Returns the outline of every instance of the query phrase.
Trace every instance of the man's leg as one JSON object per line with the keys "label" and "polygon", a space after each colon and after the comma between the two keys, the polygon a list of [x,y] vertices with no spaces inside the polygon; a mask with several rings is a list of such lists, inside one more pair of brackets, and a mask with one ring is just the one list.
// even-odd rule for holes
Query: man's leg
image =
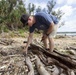
{"label": "man's leg", "polygon": [[49,42],[49,46],[50,52],[53,52],[54,48],[54,39],[56,35],[58,27],[58,25],[54,25],[54,30],[49,34],[48,38]]}
{"label": "man's leg", "polygon": [[[56,35],[58,27],[58,25],[55,25],[54,28],[54,30],[49,34],[48,39],[47,41],[47,38],[44,40],[43,41],[45,47],[47,50],[49,45],[50,52],[53,52],[54,48],[54,39],[53,39]],[[46,31],[44,31],[43,35],[45,35]],[[48,46],[48,42],[49,40],[49,44]]]}
{"label": "man's leg", "polygon": [[48,48],[47,38],[43,40],[43,43],[46,49]]}
{"label": "man's leg", "polygon": [[49,42],[49,48],[50,52],[53,52],[54,48],[54,40],[51,36],[51,38],[48,38]]}

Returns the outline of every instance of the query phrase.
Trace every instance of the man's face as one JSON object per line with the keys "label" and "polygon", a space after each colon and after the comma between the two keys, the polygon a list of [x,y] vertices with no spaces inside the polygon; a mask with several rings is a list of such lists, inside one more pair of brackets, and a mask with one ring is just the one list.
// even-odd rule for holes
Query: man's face
{"label": "man's face", "polygon": [[30,16],[28,19],[28,26],[30,26],[30,28],[33,24],[33,17]]}

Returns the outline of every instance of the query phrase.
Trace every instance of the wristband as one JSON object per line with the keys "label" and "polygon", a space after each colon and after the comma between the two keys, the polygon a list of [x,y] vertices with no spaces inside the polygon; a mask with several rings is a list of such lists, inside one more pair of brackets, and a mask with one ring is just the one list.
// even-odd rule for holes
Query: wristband
{"label": "wristband", "polygon": [[48,36],[50,35],[46,33],[47,37]]}

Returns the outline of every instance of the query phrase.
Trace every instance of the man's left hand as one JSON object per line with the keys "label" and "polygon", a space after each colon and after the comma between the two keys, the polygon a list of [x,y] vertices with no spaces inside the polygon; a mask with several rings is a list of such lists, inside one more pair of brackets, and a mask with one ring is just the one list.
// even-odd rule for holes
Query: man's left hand
{"label": "man's left hand", "polygon": [[42,37],[42,40],[45,40],[47,37],[48,36],[44,34]]}

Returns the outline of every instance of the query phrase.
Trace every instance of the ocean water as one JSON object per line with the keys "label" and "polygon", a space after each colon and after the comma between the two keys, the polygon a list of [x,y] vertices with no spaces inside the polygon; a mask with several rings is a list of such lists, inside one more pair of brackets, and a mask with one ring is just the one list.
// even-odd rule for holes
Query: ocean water
{"label": "ocean water", "polygon": [[76,36],[76,32],[57,32],[57,35],[64,35],[67,36],[65,35],[70,36]]}

